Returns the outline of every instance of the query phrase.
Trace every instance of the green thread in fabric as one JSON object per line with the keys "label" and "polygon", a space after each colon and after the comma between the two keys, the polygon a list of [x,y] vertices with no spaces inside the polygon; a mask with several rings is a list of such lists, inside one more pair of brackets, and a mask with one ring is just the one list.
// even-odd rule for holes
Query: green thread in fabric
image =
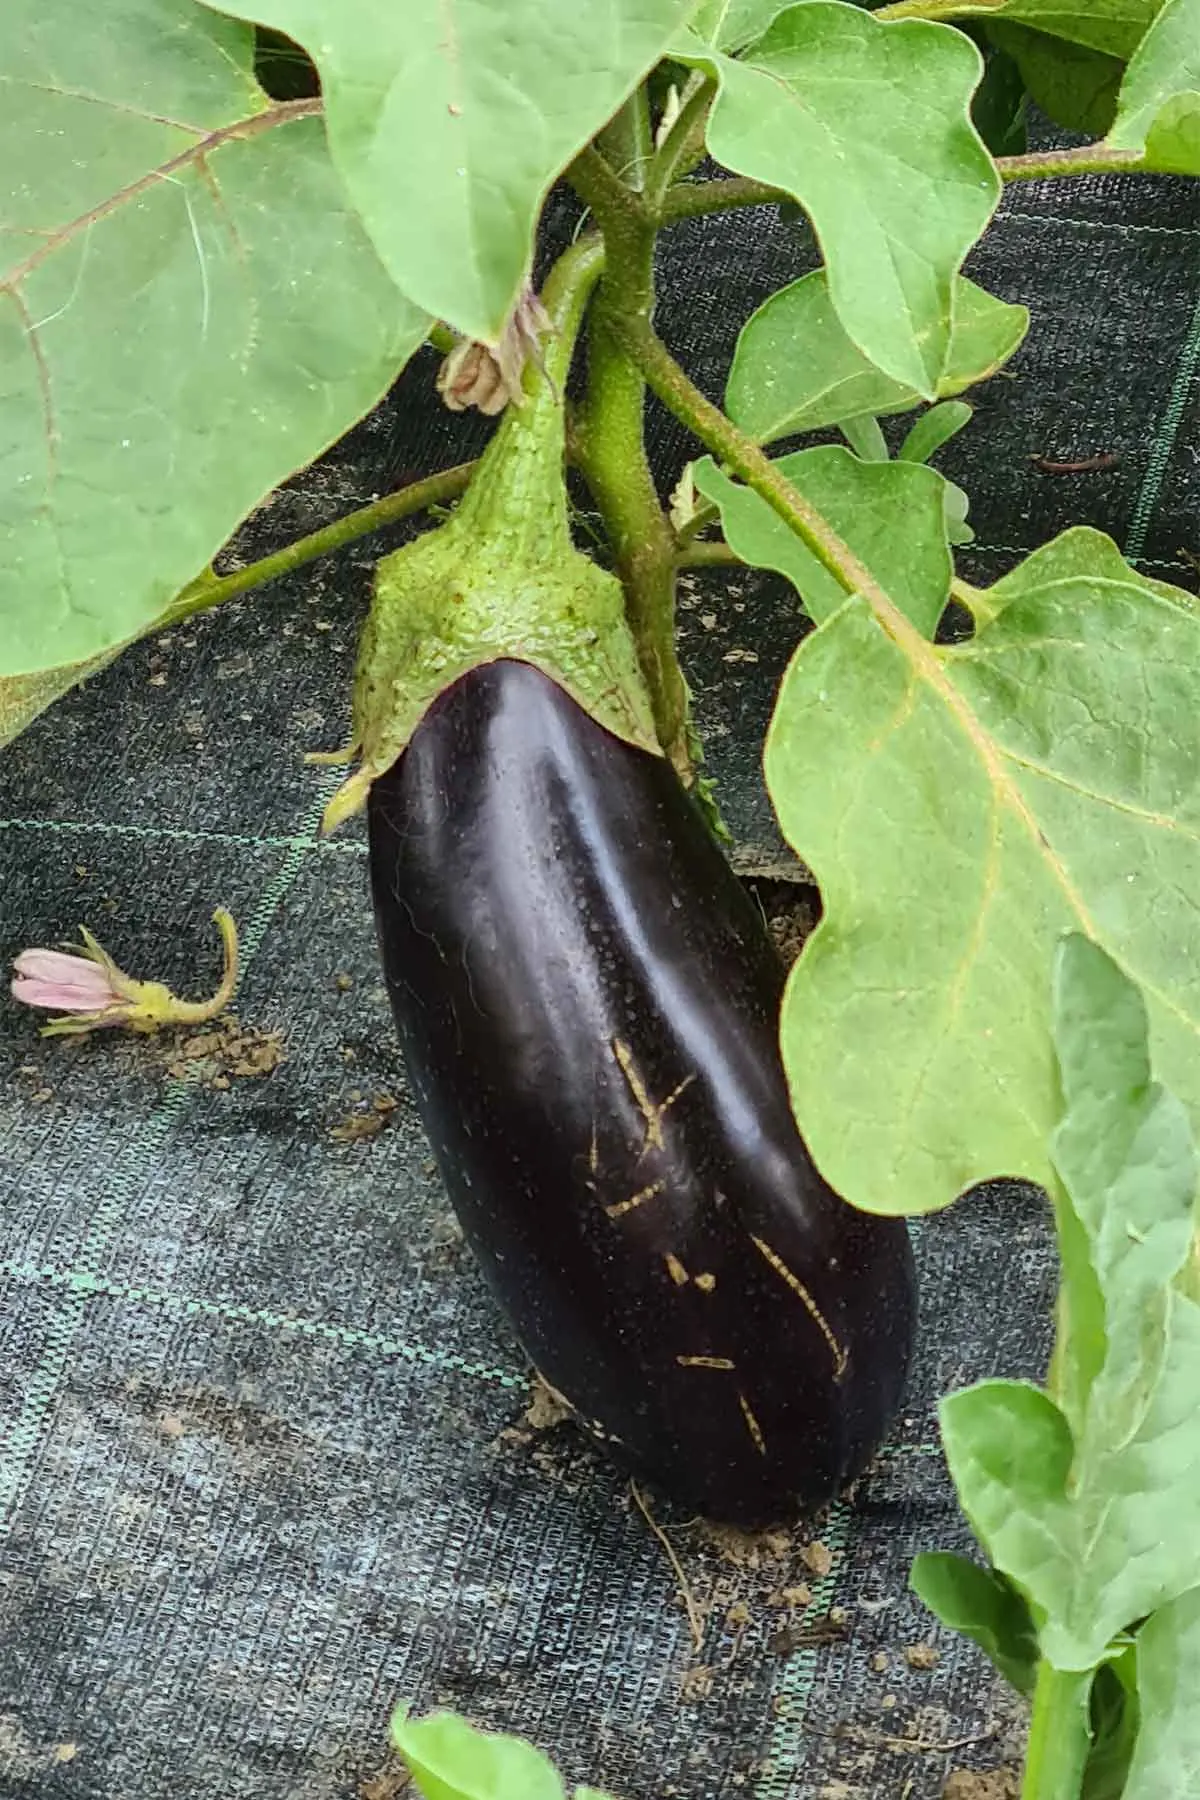
{"label": "green thread in fabric", "polygon": [[1198,292],[1187,336],[1180,354],[1164,413],[1148,458],[1146,471],[1128,532],[1125,553],[1130,560],[1138,560],[1158,509],[1168,466],[1174,449],[1187,400],[1200,366],[1200,292]]}
{"label": "green thread in fabric", "polygon": [[303,1317],[289,1312],[119,1282],[81,1270],[13,1261],[2,1261],[0,1274],[26,1285],[44,1285],[86,1299],[97,1297],[127,1302],[182,1317],[206,1317],[324,1340],[417,1364],[479,1379],[513,1390],[528,1390],[532,1384],[526,1375],[468,1359],[451,1352],[330,1321]]}

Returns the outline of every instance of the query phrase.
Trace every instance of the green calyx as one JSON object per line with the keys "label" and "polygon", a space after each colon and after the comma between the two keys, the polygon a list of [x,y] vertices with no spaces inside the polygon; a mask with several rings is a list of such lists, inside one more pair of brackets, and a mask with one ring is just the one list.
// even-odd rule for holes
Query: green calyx
{"label": "green calyx", "polygon": [[622,584],[576,548],[571,538],[563,473],[565,450],[563,390],[580,319],[604,258],[599,241],[583,240],[555,266],[542,297],[554,328],[541,366],[527,371],[525,401],[507,411],[452,519],[381,561],[376,572],[374,597],[361,642],[355,683],[353,744],[338,760],[358,759],[358,767],[332,798],[322,821],[326,832],[362,808],[372,782],[394,764],[438,695],[473,669],[505,657],[530,663],[555,681],[597,721],[621,739],[660,755],[651,706],[626,618]]}

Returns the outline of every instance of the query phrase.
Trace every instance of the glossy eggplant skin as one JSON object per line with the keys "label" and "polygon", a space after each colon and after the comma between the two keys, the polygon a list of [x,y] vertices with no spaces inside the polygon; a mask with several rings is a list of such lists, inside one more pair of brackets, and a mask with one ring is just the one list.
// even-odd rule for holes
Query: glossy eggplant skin
{"label": "glossy eggplant skin", "polygon": [[871,1458],[899,1406],[909,1362],[916,1303],[906,1227],[850,1209],[818,1176],[793,1121],[776,1037],[784,972],[759,915],[668,763],[614,738],[542,672],[510,659],[479,667],[447,690],[426,714],[403,755],[370,791],[371,886],[389,993],[413,1091],[464,1233],[533,1363],[617,1460],[701,1514],[744,1526],[775,1523],[826,1503]]}

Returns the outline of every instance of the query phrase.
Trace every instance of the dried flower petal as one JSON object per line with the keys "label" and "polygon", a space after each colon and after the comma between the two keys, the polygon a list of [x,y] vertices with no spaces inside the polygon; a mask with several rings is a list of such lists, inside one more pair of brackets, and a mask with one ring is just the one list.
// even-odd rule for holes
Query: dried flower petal
{"label": "dried flower petal", "polygon": [[524,373],[530,361],[542,368],[540,341],[553,325],[538,296],[526,285],[494,348],[481,342],[464,339],[451,350],[443,362],[437,380],[437,390],[448,408],[458,411],[473,407],[491,417],[498,413],[510,402],[521,405],[524,398]]}

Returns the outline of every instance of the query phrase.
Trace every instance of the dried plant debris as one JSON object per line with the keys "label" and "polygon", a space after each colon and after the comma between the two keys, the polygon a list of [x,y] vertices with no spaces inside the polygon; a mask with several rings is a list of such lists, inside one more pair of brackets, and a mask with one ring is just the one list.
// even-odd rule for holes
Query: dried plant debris
{"label": "dried plant debris", "polygon": [[282,1031],[245,1027],[235,1015],[227,1015],[200,1031],[177,1036],[169,1048],[168,1074],[177,1079],[192,1078],[219,1090],[229,1088],[232,1079],[257,1079],[270,1075],[286,1057]]}
{"label": "dried plant debris", "polygon": [[390,1093],[380,1092],[368,1097],[354,1089],[350,1096],[350,1110],[329,1129],[330,1138],[338,1142],[353,1142],[378,1135],[399,1103]]}

